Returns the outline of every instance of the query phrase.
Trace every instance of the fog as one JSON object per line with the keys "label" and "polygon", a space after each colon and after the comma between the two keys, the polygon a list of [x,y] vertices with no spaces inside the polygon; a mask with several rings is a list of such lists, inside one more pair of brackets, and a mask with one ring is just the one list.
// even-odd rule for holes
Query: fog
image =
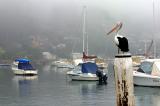
{"label": "fog", "polygon": [[[119,33],[123,35],[129,39],[130,47],[130,52],[133,54],[138,52],[144,52],[144,44],[142,41],[146,40],[155,39],[158,46],[160,30],[160,1],[156,0],[0,0],[0,47],[6,51],[4,52],[12,53],[10,52],[16,53],[21,51],[25,51],[31,54],[26,47],[33,47],[40,49],[40,52],[45,51],[49,51],[56,54],[68,56],[72,52],[82,52],[82,19],[83,13],[82,11],[84,4],[87,8],[86,21],[86,31],[89,38],[89,53],[99,55],[110,57],[117,53],[117,48],[113,41],[114,34],[111,36],[106,36],[106,32],[110,30],[117,21],[123,21],[123,27]],[[159,49],[157,45],[157,50]]]}

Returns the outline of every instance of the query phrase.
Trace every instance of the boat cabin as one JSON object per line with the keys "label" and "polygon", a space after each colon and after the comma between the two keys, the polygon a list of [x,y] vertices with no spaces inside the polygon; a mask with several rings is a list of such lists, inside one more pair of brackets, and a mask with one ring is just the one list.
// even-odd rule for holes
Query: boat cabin
{"label": "boat cabin", "polygon": [[151,75],[158,76],[160,76],[160,59],[148,59],[144,61],[143,61],[140,66],[138,70],[136,71],[144,73]]}

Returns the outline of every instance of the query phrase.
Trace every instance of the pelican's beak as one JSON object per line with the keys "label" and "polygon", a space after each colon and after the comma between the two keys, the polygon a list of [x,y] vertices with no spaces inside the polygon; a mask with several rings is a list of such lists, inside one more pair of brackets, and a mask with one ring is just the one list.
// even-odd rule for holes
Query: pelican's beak
{"label": "pelican's beak", "polygon": [[118,22],[107,34],[108,35],[113,32],[115,31],[118,32],[122,27],[122,22]]}
{"label": "pelican's beak", "polygon": [[108,35],[113,32],[118,28],[118,25],[114,26],[107,34]]}

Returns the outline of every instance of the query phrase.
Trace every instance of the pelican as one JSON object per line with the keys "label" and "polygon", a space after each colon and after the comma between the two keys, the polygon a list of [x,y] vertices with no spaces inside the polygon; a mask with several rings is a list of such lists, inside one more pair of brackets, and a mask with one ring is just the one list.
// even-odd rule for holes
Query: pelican
{"label": "pelican", "polygon": [[112,28],[113,29],[106,34],[109,35],[111,34],[109,33],[116,32],[116,34],[114,38],[114,40],[116,44],[118,47],[118,52],[119,54],[119,50],[124,53],[124,52],[128,52],[129,50],[129,49],[128,45],[129,47],[128,43],[128,39],[127,38],[123,36],[118,34],[118,32],[122,27],[122,22],[119,22]]}

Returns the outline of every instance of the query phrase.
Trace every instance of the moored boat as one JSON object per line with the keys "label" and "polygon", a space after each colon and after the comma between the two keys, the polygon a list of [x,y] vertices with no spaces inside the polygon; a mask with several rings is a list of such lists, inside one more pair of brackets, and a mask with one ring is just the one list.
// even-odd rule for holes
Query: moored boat
{"label": "moored boat", "polygon": [[134,84],[140,86],[152,86],[152,87],[156,86],[160,86],[160,59],[147,59],[143,61],[140,66],[138,70],[137,71],[133,71],[134,80]]}
{"label": "moored boat", "polygon": [[58,68],[66,68],[73,69],[74,67],[74,65],[72,65],[72,62],[68,60],[63,59],[59,59],[61,60],[55,61],[51,64],[55,66]]}
{"label": "moored boat", "polygon": [[[96,73],[98,70],[98,68],[96,64],[95,63],[87,62],[88,63],[84,63],[80,64],[77,66],[72,70],[68,72],[67,71],[67,75],[73,80],[84,81],[95,81],[99,80],[99,78],[96,74]],[[107,75],[105,73],[102,74]]]}
{"label": "moored boat", "polygon": [[12,67],[11,67],[14,73],[14,74],[19,75],[37,75],[37,70],[33,68],[33,66],[31,64],[29,59],[21,58],[19,59],[17,59],[13,62]]}

